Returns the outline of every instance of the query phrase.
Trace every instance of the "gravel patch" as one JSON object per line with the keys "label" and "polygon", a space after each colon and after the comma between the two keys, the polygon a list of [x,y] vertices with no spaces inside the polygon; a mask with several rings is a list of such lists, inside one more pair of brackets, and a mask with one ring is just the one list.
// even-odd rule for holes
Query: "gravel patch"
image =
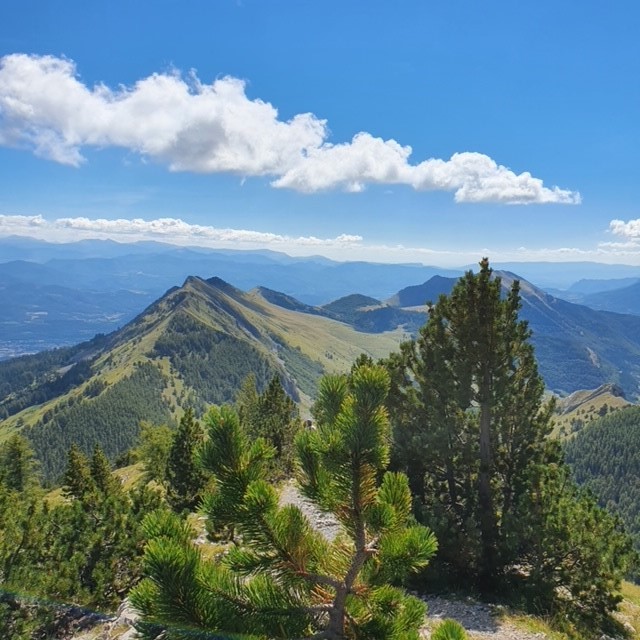
{"label": "gravel patch", "polygon": [[470,639],[477,640],[545,640],[548,636],[544,633],[531,633],[521,630],[506,622],[500,621],[496,616],[496,608],[492,605],[481,603],[469,598],[461,600],[443,598],[436,596],[422,596],[414,593],[428,605],[427,617],[422,632],[422,636],[425,640],[430,638],[431,630],[435,628],[442,619],[449,618],[454,619],[464,627]]}
{"label": "gravel patch", "polygon": [[312,524],[314,529],[321,533],[329,542],[333,541],[341,530],[341,525],[331,513],[324,512],[316,505],[301,495],[295,485],[294,481],[288,481],[283,486],[280,496],[279,502],[281,506],[292,504],[298,507],[309,520]]}

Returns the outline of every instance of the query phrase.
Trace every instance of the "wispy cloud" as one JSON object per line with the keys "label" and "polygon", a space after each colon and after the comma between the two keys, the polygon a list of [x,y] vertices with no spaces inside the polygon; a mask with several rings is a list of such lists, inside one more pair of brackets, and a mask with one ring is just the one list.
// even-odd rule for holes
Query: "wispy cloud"
{"label": "wispy cloud", "polygon": [[120,147],[167,165],[170,170],[209,173],[229,172],[247,176],[269,176],[274,187],[307,192],[335,189],[357,192],[371,184],[406,185],[415,189],[453,192],[456,202],[486,202],[510,204],[549,203],[577,204],[581,200],[579,192],[547,186],[528,172],[518,174],[479,152],[457,152],[449,160],[432,158],[415,164],[410,163],[411,147],[361,131],[348,142],[330,143],[327,122],[311,113],[299,114],[286,121],[279,120],[277,108],[265,101],[247,98],[245,82],[229,76],[204,85],[195,73],[157,73],[136,82],[133,86],[113,89],[101,84],[89,87],[79,79],[74,61],[58,57],[15,54],[0,58],[0,145],[27,148],[40,157],[76,167],[84,163],[83,148]]}

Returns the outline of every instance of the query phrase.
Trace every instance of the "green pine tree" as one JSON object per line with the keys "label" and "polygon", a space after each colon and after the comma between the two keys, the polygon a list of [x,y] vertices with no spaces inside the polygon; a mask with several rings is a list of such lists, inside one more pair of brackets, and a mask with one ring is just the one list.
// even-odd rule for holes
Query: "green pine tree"
{"label": "green pine tree", "polygon": [[199,423],[194,419],[193,410],[189,407],[180,421],[179,426],[174,436],[167,463],[165,479],[167,486],[167,498],[172,507],[178,511],[186,509],[194,509],[200,501],[200,494],[205,482],[204,475],[196,460],[196,450],[202,440],[202,433]]}
{"label": "green pine tree", "polygon": [[164,482],[167,472],[167,467],[170,453],[173,442],[174,431],[168,425],[155,425],[146,421],[142,421],[140,425],[140,443],[136,450],[137,454],[143,463],[144,471],[143,481],[147,483],[153,480],[160,483]]}
{"label": "green pine tree", "polygon": [[271,463],[272,475],[277,478],[291,474],[293,461],[293,441],[301,425],[299,414],[296,404],[286,392],[278,375],[273,376],[263,393],[258,393],[256,387],[255,376],[249,375],[245,381],[237,397],[235,406],[243,426],[251,437],[264,437],[277,451]]}
{"label": "green pine tree", "polygon": [[417,340],[404,346],[400,354],[388,360],[395,386],[391,401],[397,462],[410,475],[414,491],[421,499],[425,516],[443,540],[440,557],[450,575],[473,579],[485,592],[494,589],[501,572],[513,560],[510,524],[520,497],[527,491],[527,475],[534,464],[557,461],[557,454],[546,444],[550,429],[551,407],[542,407],[544,384],[538,373],[526,323],[518,319],[520,300],[518,283],[503,297],[500,278],[493,278],[487,259],[481,261],[479,274],[468,272],[457,284],[448,298],[444,296],[431,308],[428,322],[421,330]]}
{"label": "green pine tree", "polygon": [[15,434],[0,446],[0,482],[5,484],[7,488],[13,491],[22,492],[37,483],[36,470],[36,463],[34,453],[27,439],[19,434]]}
{"label": "green pine tree", "polygon": [[215,634],[238,635],[249,638],[386,639],[396,638],[417,639],[425,605],[396,586],[412,572],[424,567],[437,547],[431,531],[411,522],[411,498],[406,476],[385,471],[389,460],[390,431],[384,403],[389,383],[385,370],[364,365],[347,376],[324,378],[317,403],[318,431],[300,433],[297,443],[300,490],[333,513],[345,531],[332,543],[319,534],[296,505],[279,506],[278,493],[264,479],[274,448],[261,439],[253,440],[243,431],[237,415],[229,409],[215,410],[206,415],[209,435],[201,454],[202,464],[213,474],[213,494],[204,501],[209,517],[220,526],[234,526],[241,535],[221,562],[205,561],[191,542],[192,533],[177,519],[162,513],[146,520],[150,539],[145,558],[146,579],[132,592],[131,599],[142,612],[150,635],[166,627],[166,638],[211,637]]}
{"label": "green pine tree", "polygon": [[70,448],[67,455],[67,464],[63,479],[63,493],[65,496],[79,500],[83,499],[96,489],[95,483],[92,477],[90,463],[87,457],[74,442]]}
{"label": "green pine tree", "polygon": [[452,619],[443,619],[430,636],[431,640],[466,640],[467,635],[463,627],[456,621]]}
{"label": "green pine tree", "polygon": [[250,373],[245,379],[240,389],[237,394],[234,405],[235,406],[241,421],[245,428],[250,431],[256,428],[258,422],[257,418],[259,399],[256,377],[254,373]]}
{"label": "green pine tree", "polygon": [[102,449],[97,443],[96,443],[90,463],[90,469],[91,477],[98,491],[106,495],[110,495],[117,492],[120,488],[120,483],[118,479],[114,477],[111,470],[111,466]]}

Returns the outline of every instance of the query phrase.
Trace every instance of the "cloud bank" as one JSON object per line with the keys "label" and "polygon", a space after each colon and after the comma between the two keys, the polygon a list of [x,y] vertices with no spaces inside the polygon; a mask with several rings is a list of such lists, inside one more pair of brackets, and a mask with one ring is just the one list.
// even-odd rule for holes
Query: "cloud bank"
{"label": "cloud bank", "polygon": [[332,238],[321,238],[313,236],[291,236],[254,230],[222,229],[211,226],[190,224],[178,218],[138,219],[92,219],[85,217],[46,219],[42,216],[0,215],[0,237],[15,235],[31,237],[52,242],[70,242],[86,239],[109,239],[124,243],[152,240],[180,246],[197,246],[215,249],[270,249],[299,257],[319,254],[338,261],[366,261],[382,263],[417,263],[456,267],[477,262],[478,256],[489,255],[493,262],[505,262],[550,261],[565,262],[590,260],[600,262],[630,264],[640,264],[640,229],[636,230],[638,240],[619,243],[602,243],[593,248],[557,247],[532,248],[528,247],[504,248],[479,246],[465,249],[441,249],[370,243],[361,235],[341,234]]}
{"label": "cloud bank", "polygon": [[179,245],[205,246],[215,248],[279,248],[283,250],[291,248],[305,249],[314,248],[329,248],[346,249],[359,243],[364,239],[357,235],[342,234],[334,238],[318,238],[314,236],[295,237],[252,230],[221,229],[210,226],[191,224],[175,218],[161,218],[149,220],[139,219],[91,219],[86,217],[60,218],[50,221],[41,216],[7,215],[0,215],[0,236],[22,235],[55,242],[64,242],[90,238],[99,239],[111,239],[122,242],[132,242],[146,240],[153,240]]}
{"label": "cloud bank", "polygon": [[84,161],[83,148],[119,147],[168,166],[169,170],[205,173],[232,173],[244,176],[268,176],[273,186],[307,193],[335,189],[357,192],[369,185],[405,185],[418,190],[453,191],[456,202],[517,204],[544,203],[578,204],[581,200],[579,192],[547,186],[528,172],[517,174],[482,153],[458,152],[448,160],[431,158],[413,165],[410,161],[412,148],[361,131],[349,142],[330,143],[327,122],[311,113],[299,114],[286,121],[279,119],[277,109],[268,102],[247,98],[244,81],[231,77],[218,78],[211,84],[203,84],[194,73],[156,73],[133,84],[112,89],[101,83],[90,88],[79,79],[74,61],[51,56],[15,54],[0,58],[0,145],[28,149],[40,157],[78,168]]}

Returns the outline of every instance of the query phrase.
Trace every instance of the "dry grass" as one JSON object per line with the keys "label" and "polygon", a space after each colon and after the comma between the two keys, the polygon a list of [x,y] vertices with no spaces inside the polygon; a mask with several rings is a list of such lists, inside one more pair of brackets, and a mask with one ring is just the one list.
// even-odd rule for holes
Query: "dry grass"
{"label": "dry grass", "polygon": [[143,464],[139,461],[138,463],[117,469],[113,473],[121,482],[124,490],[129,491],[139,484],[144,473]]}
{"label": "dry grass", "polygon": [[[559,625],[555,625],[550,621],[543,618],[505,611],[501,616],[501,620],[524,632],[532,634],[543,634],[547,640],[581,640],[583,636],[578,632],[569,631],[565,632],[557,630]],[[624,581],[621,587],[621,593],[623,600],[615,617],[627,631],[628,635],[619,637],[625,637],[629,640],[640,640],[640,585]]]}
{"label": "dry grass", "polygon": [[581,429],[594,420],[610,412],[631,405],[628,401],[623,398],[607,392],[594,396],[588,390],[571,395],[577,400],[571,410],[554,415],[554,426],[553,435],[562,439],[572,437]]}
{"label": "dry grass", "polygon": [[379,334],[372,334],[357,331],[346,324],[322,317],[288,310],[269,304],[257,294],[253,294],[252,301],[260,309],[260,313],[242,308],[256,325],[264,324],[266,318],[270,332],[275,332],[285,338],[292,347],[297,348],[310,359],[320,363],[327,372],[343,372],[348,370],[360,353],[366,353],[375,359],[386,357],[391,352],[397,350],[399,343],[408,338],[407,334],[401,329]]}
{"label": "dry grass", "polygon": [[620,607],[619,618],[622,623],[631,626],[635,630],[634,634],[629,637],[635,640],[640,640],[640,585],[624,581],[621,588],[621,593],[624,599]]}
{"label": "dry grass", "polygon": [[542,618],[520,614],[510,613],[512,614],[505,614],[502,620],[517,629],[530,634],[543,634],[539,636],[548,640],[573,640],[571,636],[554,629],[549,622]]}

